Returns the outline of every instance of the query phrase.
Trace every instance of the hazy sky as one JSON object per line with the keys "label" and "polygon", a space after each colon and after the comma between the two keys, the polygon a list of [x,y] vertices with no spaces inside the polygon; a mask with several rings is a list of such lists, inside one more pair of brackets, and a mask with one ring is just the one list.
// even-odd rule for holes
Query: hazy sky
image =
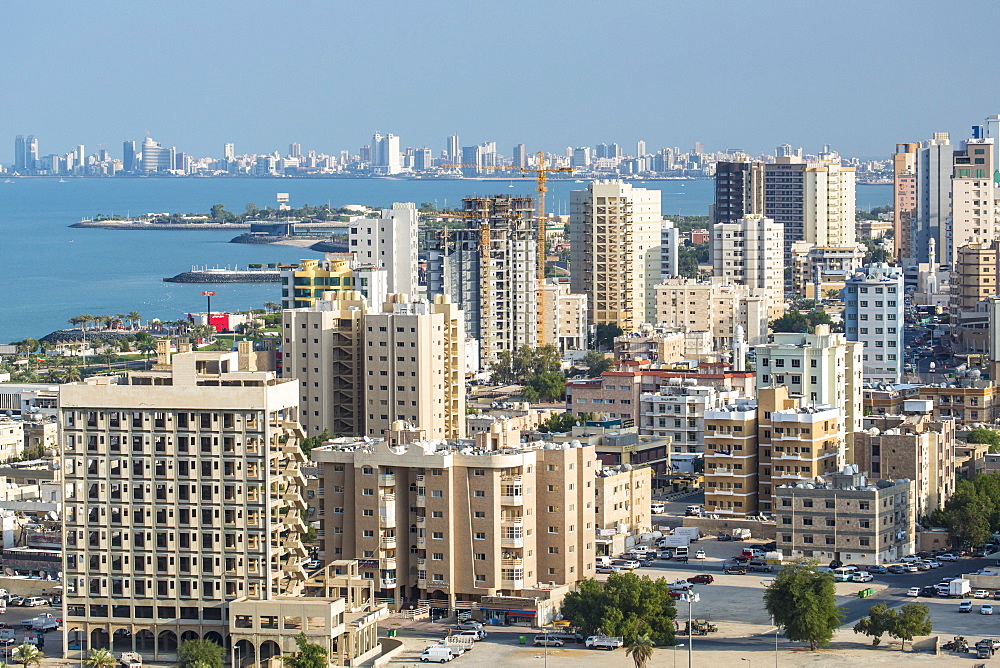
{"label": "hazy sky", "polygon": [[37,134],[41,154],[62,153],[83,142],[89,152],[102,144],[119,157],[122,140],[146,135],[194,155],[221,156],[223,142],[235,141],[238,153],[286,150],[289,141],[323,152],[360,148],[376,129],[401,136],[401,146],[444,148],[446,135],[458,133],[464,146],[494,139],[503,154],[520,141],[531,150],[561,151],[566,146],[618,141],[630,154],[639,138],[652,150],[702,141],[707,150],[742,148],[753,154],[786,142],[816,152],[824,142],[849,155],[886,156],[896,142],[922,140],[935,131],[950,131],[965,139],[969,126],[1000,110],[989,32],[998,26],[1000,4],[995,1],[883,0],[785,1],[474,0],[389,2],[172,0],[165,2],[106,0],[3,0],[4,54],[0,69],[0,161],[10,162],[15,134]]}

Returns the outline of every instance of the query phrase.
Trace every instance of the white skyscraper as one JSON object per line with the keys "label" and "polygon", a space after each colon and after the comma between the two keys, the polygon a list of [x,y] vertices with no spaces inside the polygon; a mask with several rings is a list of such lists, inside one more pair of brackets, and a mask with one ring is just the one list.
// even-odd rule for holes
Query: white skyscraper
{"label": "white skyscraper", "polygon": [[391,133],[385,136],[376,132],[373,137],[372,150],[373,156],[373,173],[381,175],[389,175],[401,173],[402,169],[399,138]]}
{"label": "white skyscraper", "polygon": [[414,300],[418,291],[417,260],[418,213],[415,203],[393,203],[392,208],[382,210],[380,218],[366,218],[355,221],[350,230],[350,251],[357,253],[358,263],[373,265],[386,271],[388,292],[407,295]]}
{"label": "white skyscraper", "polygon": [[743,284],[759,289],[768,290],[778,298],[784,293],[783,226],[769,218],[756,215],[744,217],[732,223],[720,223],[713,226],[712,239],[713,276],[722,277],[728,283]]}

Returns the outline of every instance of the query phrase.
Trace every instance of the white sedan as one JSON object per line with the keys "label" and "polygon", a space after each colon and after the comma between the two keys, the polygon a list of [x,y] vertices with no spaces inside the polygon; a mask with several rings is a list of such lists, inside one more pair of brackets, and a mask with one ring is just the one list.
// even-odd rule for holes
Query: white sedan
{"label": "white sedan", "polygon": [[989,598],[989,592],[985,590],[980,589],[975,591],[972,598],[980,599],[984,599]]}
{"label": "white sedan", "polygon": [[706,558],[706,554],[704,550],[698,550],[695,555],[695,559],[704,559]]}
{"label": "white sedan", "polygon": [[980,614],[985,615],[993,615],[993,606],[989,604],[983,604],[980,608]]}
{"label": "white sedan", "polygon": [[870,582],[874,580],[874,576],[867,572],[857,572],[852,577],[852,581],[861,583]]}
{"label": "white sedan", "polygon": [[906,593],[906,596],[911,597],[918,597],[920,593],[920,588],[916,587],[910,587]]}

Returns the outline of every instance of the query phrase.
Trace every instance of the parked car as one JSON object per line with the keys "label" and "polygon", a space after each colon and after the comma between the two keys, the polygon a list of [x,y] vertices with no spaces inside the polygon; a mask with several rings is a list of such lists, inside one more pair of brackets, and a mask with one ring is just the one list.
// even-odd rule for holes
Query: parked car
{"label": "parked car", "polygon": [[469,619],[471,620],[466,620],[457,624],[456,628],[462,630],[477,630],[483,628],[483,624],[478,621]]}
{"label": "parked car", "polygon": [[747,573],[747,567],[743,565],[739,564],[735,564],[724,567],[724,574],[738,574],[742,575]]}
{"label": "parked car", "polygon": [[874,580],[874,576],[867,572],[860,571],[852,575],[852,582],[858,582],[862,583],[869,582]]}
{"label": "parked car", "polygon": [[687,579],[688,582],[694,584],[710,584],[714,582],[714,577],[709,574],[699,574],[694,576]]}
{"label": "parked car", "polygon": [[617,565],[612,564],[610,565],[599,566],[596,570],[597,573],[618,573],[623,572],[624,569]]}
{"label": "parked car", "polygon": [[920,594],[920,587],[910,587],[906,593],[906,596],[913,597],[918,597]]}
{"label": "parked car", "polygon": [[887,570],[889,573],[898,574],[907,573],[907,568],[900,564],[893,564],[888,567]]}
{"label": "parked car", "polygon": [[536,646],[548,646],[561,647],[566,643],[562,640],[554,635],[539,634],[534,636],[533,643]]}
{"label": "parked car", "polygon": [[488,634],[484,630],[480,629],[474,629],[468,630],[461,631],[453,635],[453,637],[470,637],[475,641],[479,641],[485,639]]}
{"label": "parked car", "polygon": [[633,570],[638,568],[642,565],[639,561],[635,560],[623,560],[620,564],[620,568],[627,570]]}
{"label": "parked car", "polygon": [[973,593],[973,598],[980,599],[985,599],[989,597],[989,594],[987,590],[979,589]]}
{"label": "parked car", "polygon": [[578,633],[566,631],[558,631],[547,634],[551,637],[555,637],[561,640],[565,643],[583,644],[585,641],[585,637]]}
{"label": "parked car", "polygon": [[993,606],[990,604],[984,604],[980,606],[980,614],[985,615],[993,615]]}
{"label": "parked car", "polygon": [[936,597],[939,595],[939,591],[937,587],[932,585],[928,585],[930,586],[925,586],[920,589],[919,595],[923,597]]}
{"label": "parked car", "polygon": [[765,562],[761,561],[753,560],[755,561],[750,561],[747,567],[749,571],[760,572],[773,572],[773,567]]}
{"label": "parked car", "polygon": [[968,600],[960,602],[958,611],[961,613],[967,613],[971,612],[972,606],[972,601]]}
{"label": "parked car", "polygon": [[721,533],[717,535],[717,540],[721,542],[732,541],[733,539],[732,535],[727,533]]}
{"label": "parked car", "polygon": [[697,550],[696,554],[695,555],[695,559],[704,559],[706,558],[706,554],[704,550]]}
{"label": "parked car", "polygon": [[921,569],[914,563],[904,564],[905,571],[909,573],[918,573]]}
{"label": "parked car", "polygon": [[997,600],[1000,600],[1000,590],[995,590],[994,593],[993,598]]}
{"label": "parked car", "polygon": [[939,561],[947,561],[949,562],[958,561],[959,557],[951,553],[943,553],[936,556]]}
{"label": "parked car", "polygon": [[933,559],[925,560],[927,561],[925,563],[929,564],[932,569],[938,568],[941,567],[942,563],[936,559],[931,558]]}
{"label": "parked car", "polygon": [[868,572],[872,574],[885,574],[888,572],[888,568],[886,566],[878,565],[873,565],[868,567]]}

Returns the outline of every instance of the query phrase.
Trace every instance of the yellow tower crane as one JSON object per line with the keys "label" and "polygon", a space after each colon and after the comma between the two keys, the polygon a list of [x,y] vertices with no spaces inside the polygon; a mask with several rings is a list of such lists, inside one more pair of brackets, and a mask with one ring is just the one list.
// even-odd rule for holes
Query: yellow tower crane
{"label": "yellow tower crane", "polygon": [[537,154],[537,165],[533,167],[527,167],[508,165],[492,166],[458,163],[445,163],[442,167],[468,168],[480,170],[494,170],[517,171],[526,177],[530,172],[535,174],[537,199],[536,208],[536,243],[538,328],[540,335],[546,331],[546,315],[544,290],[545,280],[546,245],[546,216],[545,201],[547,190],[547,174],[552,173],[573,173],[574,167],[547,167],[545,154],[539,150]]}

